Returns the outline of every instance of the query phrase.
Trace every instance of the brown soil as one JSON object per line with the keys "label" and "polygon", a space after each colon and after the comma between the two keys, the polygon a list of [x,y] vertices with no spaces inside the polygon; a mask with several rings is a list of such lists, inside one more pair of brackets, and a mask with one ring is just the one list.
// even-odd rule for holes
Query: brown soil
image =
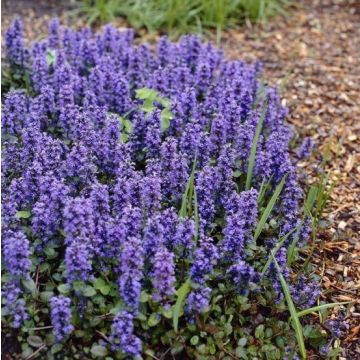
{"label": "brown soil", "polygon": [[[350,307],[348,319],[350,327],[348,335],[340,344],[344,349],[341,359],[360,360],[360,243],[359,239],[360,225],[360,66],[360,0],[303,0],[294,8],[289,8],[286,16],[280,16],[266,24],[254,26],[250,24],[224,33],[223,47],[227,56],[252,61],[259,58],[263,63],[266,78],[269,83],[278,85],[282,90],[283,102],[290,108],[289,122],[293,124],[302,136],[310,136],[315,140],[317,148],[323,152],[330,150],[331,159],[327,171],[331,173],[330,179],[334,186],[323,217],[324,230],[317,236],[322,240],[315,252],[314,261],[317,271],[322,277],[324,289],[323,299],[327,301],[354,301],[358,303]],[[2,10],[3,32],[16,14],[23,18],[28,39],[44,36],[49,19],[53,16],[59,16],[63,24],[79,26],[85,22],[81,19],[71,16],[65,11],[74,8],[74,0],[57,1],[53,0],[4,0]],[[311,174],[316,165],[313,161],[300,164]],[[125,24],[121,19],[116,25]],[[318,358],[315,354],[312,359]]]}

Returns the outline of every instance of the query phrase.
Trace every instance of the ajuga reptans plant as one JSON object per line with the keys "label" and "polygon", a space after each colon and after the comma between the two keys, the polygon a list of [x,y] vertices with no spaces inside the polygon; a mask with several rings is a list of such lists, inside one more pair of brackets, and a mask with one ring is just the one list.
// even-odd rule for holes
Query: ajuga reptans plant
{"label": "ajuga reptans plant", "polygon": [[[193,36],[183,36],[177,44],[163,37],[154,48],[145,44],[135,45],[132,30],[120,31],[109,25],[96,35],[88,27],[77,31],[60,27],[56,20],[51,21],[49,38],[24,46],[20,21],[16,20],[6,33],[6,72],[15,81],[5,86],[2,117],[3,151],[2,178],[3,191],[2,204],[3,257],[5,268],[3,279],[4,316],[7,326],[18,328],[25,356],[30,356],[34,339],[40,339],[48,355],[83,359],[107,354],[110,359],[163,354],[186,354],[189,358],[225,359],[229,352],[262,358],[269,352],[276,360],[296,350],[293,333],[284,314],[282,290],[273,264],[261,273],[279,239],[288,236],[275,256],[300,308],[316,301],[318,291],[307,277],[294,278],[286,263],[289,245],[305,246],[308,236],[308,222],[302,218],[303,193],[298,182],[296,164],[289,147],[292,131],[285,121],[287,110],[282,106],[276,89],[263,86],[260,80],[261,65],[226,60],[219,50]],[[270,214],[259,230],[260,219],[279,183],[282,188]],[[259,336],[258,324],[266,327],[266,336]]]}

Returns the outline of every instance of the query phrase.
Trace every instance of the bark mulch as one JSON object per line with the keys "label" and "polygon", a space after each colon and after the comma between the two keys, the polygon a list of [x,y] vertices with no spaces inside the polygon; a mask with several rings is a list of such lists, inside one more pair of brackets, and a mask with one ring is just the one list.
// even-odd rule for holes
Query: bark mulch
{"label": "bark mulch", "polygon": [[[265,24],[247,25],[225,32],[222,45],[228,57],[250,61],[260,59],[264,66],[266,80],[282,89],[283,102],[290,109],[288,120],[302,136],[311,136],[314,140],[318,151],[330,154],[330,161],[325,172],[330,172],[330,180],[334,187],[331,194],[323,215],[322,228],[318,235],[320,241],[317,245],[313,258],[316,271],[322,277],[323,289],[322,299],[328,302],[337,301],[353,301],[354,305],[349,308],[347,318],[349,331],[339,344],[344,348],[340,359],[356,360],[360,358],[360,192],[360,0],[303,0],[288,10],[286,16],[279,16]],[[80,25],[84,23],[82,19],[69,16],[66,12],[73,7],[74,1],[36,0],[4,0],[2,9],[3,33],[15,15],[21,15],[24,21],[27,37],[32,39],[43,36],[49,20],[52,16],[59,16],[63,24],[72,25]],[[312,160],[301,164],[309,174],[313,173],[316,166]],[[124,22],[120,20],[117,25],[123,26]],[[313,355],[310,359],[317,359],[318,355]],[[336,316],[336,309],[331,316]]]}
{"label": "bark mulch", "polygon": [[[303,2],[294,9],[289,9],[287,15],[276,19],[263,26],[245,26],[237,31],[227,32],[224,47],[227,54],[233,58],[240,58],[249,61],[259,59],[263,62],[266,80],[279,86],[283,92],[284,103],[290,108],[288,121],[295,126],[302,136],[310,136],[315,140],[317,148],[324,153],[329,149],[331,158],[326,171],[331,173],[330,180],[334,186],[324,213],[322,224],[324,228],[317,236],[324,241],[319,242],[313,260],[322,279],[324,289],[322,298],[327,301],[355,301],[357,305],[352,306],[348,318],[350,329],[341,345],[346,349],[343,354],[344,359],[360,359],[360,243],[359,239],[360,225],[360,1],[309,0]],[[304,162],[302,165],[311,173],[313,164]]]}

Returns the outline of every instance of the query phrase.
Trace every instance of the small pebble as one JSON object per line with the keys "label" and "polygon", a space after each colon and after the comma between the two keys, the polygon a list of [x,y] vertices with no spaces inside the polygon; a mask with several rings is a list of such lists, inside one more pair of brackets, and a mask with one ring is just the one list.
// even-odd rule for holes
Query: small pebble
{"label": "small pebble", "polygon": [[340,221],[338,225],[338,228],[341,230],[345,230],[345,228],[347,225],[348,224],[344,221]]}

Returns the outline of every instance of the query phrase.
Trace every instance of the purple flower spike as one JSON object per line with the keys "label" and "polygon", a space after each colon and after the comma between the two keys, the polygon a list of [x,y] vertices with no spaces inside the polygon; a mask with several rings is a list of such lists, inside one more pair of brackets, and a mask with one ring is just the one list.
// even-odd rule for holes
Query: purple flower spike
{"label": "purple flower spike", "polygon": [[175,293],[175,287],[174,289],[175,279],[175,273],[174,254],[172,253],[164,247],[160,247],[155,254],[153,261],[152,279],[154,290],[153,299],[158,302],[165,302],[169,297]]}
{"label": "purple flower spike", "polygon": [[239,261],[238,263],[233,265],[227,270],[227,274],[232,283],[237,289],[240,294],[245,295],[249,294],[249,285],[257,282],[259,277],[252,267],[247,264],[243,261]]}
{"label": "purple flower spike", "polygon": [[314,143],[312,139],[310,138],[305,138],[297,152],[297,157],[298,155],[299,159],[304,159],[309,157],[310,156],[314,146]]}
{"label": "purple flower spike", "polygon": [[52,297],[50,301],[51,313],[51,320],[53,327],[53,332],[57,341],[60,342],[64,340],[67,335],[73,331],[74,327],[71,323],[71,311],[70,306],[71,302],[70,298],[62,296]]}
{"label": "purple flower spike", "polygon": [[31,265],[31,261],[29,260],[30,252],[29,246],[29,242],[25,235],[21,231],[14,232],[10,230],[5,233],[3,239],[3,250],[5,266],[13,278],[21,279],[21,278],[25,279],[29,277],[29,273]]}
{"label": "purple flower spike", "polygon": [[13,320],[11,325],[15,328],[18,328],[22,326],[24,322],[29,319],[29,316],[26,308],[24,299],[20,299],[21,291],[17,280],[13,280],[5,284],[3,291],[3,296],[6,301],[6,309],[9,313]]}
{"label": "purple flower spike", "polygon": [[194,258],[194,262],[190,269],[190,273],[192,281],[199,284],[204,284],[208,276],[212,273],[214,266],[216,266],[219,256],[217,247],[214,245],[212,239],[208,238],[202,238],[200,242],[199,248],[195,251]]}
{"label": "purple flower spike", "polygon": [[128,307],[133,310],[137,310],[140,299],[141,285],[141,281],[143,277],[143,272],[144,252],[141,240],[136,237],[128,237],[123,246],[120,257],[120,264],[119,268],[120,276],[118,281],[121,296]]}
{"label": "purple flower spike", "polygon": [[202,288],[195,290],[193,290],[189,295],[187,301],[187,311],[191,313],[195,312],[200,313],[206,312],[209,308],[210,297],[211,295],[211,289],[208,287],[204,287],[206,288]]}
{"label": "purple flower spike", "polygon": [[5,36],[6,56],[7,61],[13,64],[18,65],[22,65],[24,60],[24,47],[23,30],[22,23],[19,19],[15,19],[7,31]]}
{"label": "purple flower spike", "polygon": [[111,329],[111,333],[110,340],[112,343],[114,351],[121,350],[126,353],[132,356],[140,355],[142,347],[140,339],[133,334],[134,330],[134,323],[133,325],[134,318],[134,314],[124,311],[122,311],[115,316]]}
{"label": "purple flower spike", "polygon": [[88,244],[80,239],[78,239],[69,244],[66,249],[65,258],[66,272],[68,281],[73,282],[71,281],[84,280],[82,281],[88,280],[92,269],[92,255]]}

